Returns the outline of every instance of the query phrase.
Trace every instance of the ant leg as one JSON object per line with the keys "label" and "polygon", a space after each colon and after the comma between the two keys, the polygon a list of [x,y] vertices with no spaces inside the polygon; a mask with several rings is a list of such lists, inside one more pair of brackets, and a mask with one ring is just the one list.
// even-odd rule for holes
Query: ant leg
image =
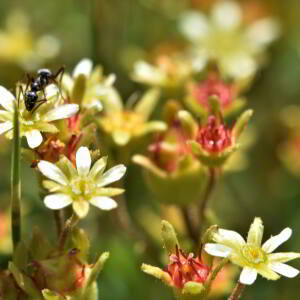
{"label": "ant leg", "polygon": [[29,87],[29,86],[33,81],[34,83],[34,78],[28,73],[26,73],[27,81],[25,91],[27,91]]}
{"label": "ant leg", "polygon": [[47,102],[47,99],[46,98],[44,99],[39,100],[35,103],[38,103],[38,106],[37,104],[31,112],[32,114],[43,104]]}
{"label": "ant leg", "polygon": [[24,97],[24,93],[23,86],[20,84],[18,85],[19,89],[17,99],[17,105],[19,109],[20,99],[21,93],[22,95],[24,100],[25,95]]}
{"label": "ant leg", "polygon": [[53,79],[56,79],[60,74],[60,79],[59,81],[61,85],[62,78],[64,74],[65,68],[63,65],[53,76]]}
{"label": "ant leg", "polygon": [[[67,100],[63,97],[61,89],[62,79],[65,71],[65,67],[63,65],[53,76],[53,80],[55,84],[59,87],[59,91],[61,96],[64,100]],[[56,78],[60,75],[59,81],[56,80]]]}

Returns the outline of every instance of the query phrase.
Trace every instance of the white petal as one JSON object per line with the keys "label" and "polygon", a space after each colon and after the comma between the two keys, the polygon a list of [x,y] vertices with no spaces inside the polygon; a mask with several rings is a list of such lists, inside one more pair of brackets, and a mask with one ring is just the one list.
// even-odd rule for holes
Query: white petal
{"label": "white petal", "polygon": [[93,205],[99,208],[100,209],[105,210],[109,210],[113,209],[117,207],[117,205],[116,201],[108,197],[100,196],[98,197],[93,197],[89,202]]}
{"label": "white petal", "polygon": [[115,130],[114,132],[113,130],[112,136],[115,143],[120,146],[125,146],[130,140],[131,136],[130,132],[123,130]]}
{"label": "white petal", "polygon": [[263,244],[262,248],[265,252],[270,253],[272,252],[283,243],[289,239],[291,237],[292,231],[290,228],[285,228],[281,233],[275,236],[273,236],[269,239]]}
{"label": "white petal", "polygon": [[91,60],[87,58],[84,58],[77,64],[73,72],[73,77],[77,77],[77,76],[82,74],[86,76],[86,77],[90,76],[92,70],[93,64]]}
{"label": "white petal", "polygon": [[9,111],[4,110],[0,110],[0,121],[12,121],[13,119],[14,113]]}
{"label": "white petal", "polygon": [[227,257],[232,253],[232,249],[226,246],[220,244],[208,243],[206,245],[205,243],[204,249],[207,253],[213,256],[222,257]]}
{"label": "white petal", "polygon": [[274,19],[270,18],[266,18],[255,22],[249,26],[246,33],[248,38],[259,47],[262,47],[267,45],[273,41],[277,38],[280,32],[280,27],[278,23]]}
{"label": "white petal", "polygon": [[27,142],[30,148],[32,148],[32,149],[37,147],[42,143],[43,139],[42,135],[39,130],[33,129],[35,130],[28,131],[25,133],[26,139],[27,137]]}
{"label": "white petal", "polygon": [[151,65],[143,61],[137,61],[134,65],[133,76],[135,80],[140,81],[145,81],[152,84],[157,85],[163,84],[163,83],[166,79],[166,75],[158,68]]}
{"label": "white petal", "polygon": [[49,195],[44,198],[44,202],[47,207],[51,209],[60,209],[65,207],[72,203],[72,201],[71,197],[65,194],[59,193],[57,194],[55,194]]}
{"label": "white petal", "polygon": [[272,263],[270,264],[270,268],[277,273],[284,276],[289,278],[293,278],[297,276],[299,274],[299,270],[298,270],[295,268],[283,263],[275,262],[277,263]]}
{"label": "white petal", "polygon": [[179,28],[180,30],[186,37],[187,38],[193,42],[200,40],[204,37],[207,36],[210,30],[210,27],[207,20],[206,16],[198,12],[191,11],[183,14],[180,19]]}
{"label": "white petal", "polygon": [[73,209],[80,219],[81,218],[85,218],[89,211],[89,202],[84,200],[76,200],[78,201],[73,201],[72,205]]}
{"label": "white petal", "polygon": [[8,111],[13,112],[14,110],[13,106],[16,101],[16,100],[12,93],[2,86],[0,86],[0,105],[1,105]]}
{"label": "white petal", "polygon": [[58,107],[51,110],[46,113],[43,117],[43,121],[48,122],[50,122],[56,120],[68,118],[74,115],[78,112],[79,108],[80,107],[76,104],[67,104],[59,106]]}
{"label": "white petal", "polygon": [[107,163],[107,156],[105,156],[96,161],[93,166],[89,174],[90,179],[91,178],[95,178],[98,174],[102,174],[106,167]]}
{"label": "white petal", "polygon": [[249,244],[253,244],[260,247],[263,235],[264,228],[263,225],[261,218],[256,217],[251,225],[248,233],[247,242]]}
{"label": "white petal", "polygon": [[212,18],[214,22],[219,28],[227,30],[232,30],[238,27],[241,23],[242,16],[242,12],[240,7],[236,2],[230,1],[224,1],[217,3],[214,7],[212,11]]}
{"label": "white petal", "polygon": [[255,269],[247,267],[244,267],[240,275],[239,281],[243,284],[249,285],[253,284],[257,277],[257,271]]}
{"label": "white petal", "polygon": [[50,85],[46,87],[45,92],[45,93],[47,100],[52,100],[52,98],[54,98],[58,97],[60,93],[59,90],[58,86],[55,84],[50,84]]}
{"label": "white petal", "polygon": [[98,111],[102,111],[103,110],[103,106],[100,101],[101,100],[95,99],[91,101],[84,105],[86,108],[91,109],[89,108],[94,108]]}
{"label": "white petal", "polygon": [[63,90],[66,90],[69,94],[72,90],[73,86],[73,80],[69,74],[65,73],[62,78],[61,85]]}
{"label": "white petal", "polygon": [[13,125],[11,121],[5,121],[7,122],[0,123],[0,134],[2,134],[13,128]]}
{"label": "white petal", "polygon": [[220,61],[221,65],[222,71],[229,75],[233,77],[242,78],[246,78],[252,76],[255,72],[257,68],[257,64],[253,57],[252,57],[245,52],[245,53],[240,52],[242,53],[235,53],[230,56],[225,58]]}
{"label": "white petal", "polygon": [[87,147],[81,147],[77,150],[76,155],[76,165],[78,173],[81,176],[87,176],[89,172],[91,165],[91,158],[89,150]]}
{"label": "white petal", "polygon": [[55,165],[47,161],[43,161],[43,160],[38,163],[38,168],[42,174],[46,177],[59,183],[63,185],[67,185],[68,184],[68,180],[64,173]]}
{"label": "white petal", "polygon": [[219,229],[216,234],[214,234],[213,238],[215,242],[226,245],[227,246],[231,248],[237,249],[244,245],[245,245],[245,241],[242,236],[238,233],[234,231],[222,229]]}
{"label": "white petal", "polygon": [[120,164],[110,169],[101,176],[97,181],[97,185],[98,187],[102,187],[118,180],[121,178],[122,178],[126,171],[126,167],[124,165]]}
{"label": "white petal", "polygon": [[114,74],[110,74],[105,80],[103,84],[108,87],[113,85],[115,83],[116,79],[116,75]]}

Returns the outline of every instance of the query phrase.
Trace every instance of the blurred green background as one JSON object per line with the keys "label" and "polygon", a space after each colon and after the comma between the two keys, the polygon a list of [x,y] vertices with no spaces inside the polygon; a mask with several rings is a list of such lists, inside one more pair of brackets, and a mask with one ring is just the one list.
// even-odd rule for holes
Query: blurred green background
{"label": "blurred green background", "polygon": [[[220,220],[220,225],[237,231],[246,236],[250,224],[255,216],[262,217],[265,227],[265,238],[277,233],[285,227],[291,227],[294,233],[291,239],[281,247],[281,251],[300,251],[300,178],[290,172],[279,159],[277,154],[280,144],[288,138],[289,131],[280,119],[280,113],[283,108],[291,104],[298,104],[300,99],[300,0],[270,0],[253,2],[246,0],[242,2],[260,3],[270,12],[279,18],[282,28],[281,38],[270,49],[270,60],[268,65],[258,73],[254,83],[247,93],[248,106],[256,111],[250,127],[256,130],[255,144],[248,150],[249,165],[245,170],[225,176],[219,183],[213,195],[211,206]],[[0,30],[5,30],[7,19],[18,10],[27,16],[33,40],[45,34],[50,34],[56,38],[59,44],[59,52],[53,57],[44,61],[42,65],[54,69],[64,65],[70,72],[81,58],[90,56],[96,64],[103,65],[106,74],[114,72],[117,76],[116,86],[125,100],[134,92],[144,90],[144,86],[131,82],[129,75],[132,65],[136,59],[145,57],[160,44],[181,39],[176,26],[176,18],[181,11],[190,7],[207,10],[214,1],[210,0],[62,0],[41,1],[31,0],[0,0]],[[110,259],[99,279],[100,295],[101,300],[122,299],[138,300],[173,299],[170,290],[159,282],[141,272],[140,267],[142,262],[163,266],[160,257],[163,250],[158,239],[150,249],[141,241],[137,241],[117,226],[115,213],[102,213],[97,210],[91,212],[88,219],[81,223],[88,230],[92,243],[91,258],[96,258],[103,250],[111,251]],[[24,224],[26,228],[25,236],[29,236],[32,226],[37,224],[55,240],[55,231],[53,219],[39,198],[38,188],[33,171],[24,163],[23,170],[23,200],[25,211]],[[292,279],[283,278],[277,282],[269,282],[259,277],[255,284],[246,290],[243,299],[299,299],[300,290],[299,277]],[[147,207],[157,212],[161,209],[148,192],[141,176],[140,168],[130,165],[126,180],[126,195],[128,199],[129,211],[137,228],[140,223],[137,216],[141,208]],[[0,137],[1,208],[4,213],[9,204],[10,160],[10,142]],[[16,81],[23,78],[26,66],[0,56],[0,84],[12,89]],[[1,233],[0,248],[4,248],[7,220],[1,214],[0,224]],[[10,257],[4,250],[0,263],[5,266]],[[291,265],[300,268],[300,261],[295,261]],[[0,49],[5,46],[0,38]],[[300,162],[300,146],[298,159]]]}

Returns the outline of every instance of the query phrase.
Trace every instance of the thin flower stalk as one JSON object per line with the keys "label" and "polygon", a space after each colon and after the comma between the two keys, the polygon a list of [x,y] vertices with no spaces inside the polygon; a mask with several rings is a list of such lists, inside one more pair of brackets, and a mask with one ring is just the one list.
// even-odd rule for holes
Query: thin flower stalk
{"label": "thin flower stalk", "polygon": [[21,188],[20,165],[20,131],[18,115],[18,109],[16,105],[14,107],[14,121],[13,119],[14,127],[13,152],[12,153],[11,188],[11,206],[12,228],[12,236],[13,244],[14,250],[19,243],[21,236]]}

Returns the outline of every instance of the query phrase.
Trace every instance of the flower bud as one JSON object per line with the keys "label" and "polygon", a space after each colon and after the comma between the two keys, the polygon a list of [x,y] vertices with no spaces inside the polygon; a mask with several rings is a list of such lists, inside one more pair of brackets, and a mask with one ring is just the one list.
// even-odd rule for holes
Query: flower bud
{"label": "flower bud", "polygon": [[200,127],[197,134],[196,139],[187,141],[190,146],[192,151],[197,158],[204,164],[210,167],[222,167],[229,157],[239,148],[239,144],[237,142],[246,125],[252,116],[253,110],[246,110],[238,119],[235,125],[232,129],[226,126],[222,120],[222,115],[218,116],[212,115],[207,118],[207,123]]}
{"label": "flower bud", "polygon": [[189,109],[198,116],[203,118],[207,116],[212,113],[210,100],[213,96],[216,99],[220,106],[221,111],[223,116],[226,117],[235,113],[241,109],[245,104],[245,99],[238,97],[238,88],[234,84],[228,83],[221,79],[219,75],[215,73],[209,73],[206,79],[200,82],[194,83],[190,83],[187,88],[187,95],[184,100]]}

